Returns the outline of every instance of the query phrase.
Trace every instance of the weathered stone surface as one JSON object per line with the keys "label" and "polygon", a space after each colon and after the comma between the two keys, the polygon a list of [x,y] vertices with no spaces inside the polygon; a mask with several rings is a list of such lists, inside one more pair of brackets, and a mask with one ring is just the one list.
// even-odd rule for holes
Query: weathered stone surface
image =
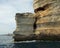
{"label": "weathered stone surface", "polygon": [[32,13],[26,12],[28,13],[16,13],[16,16],[14,17],[19,18],[26,18],[24,17],[28,18],[30,17],[31,18],[35,17],[34,16],[34,14]]}
{"label": "weathered stone surface", "polygon": [[37,8],[45,6],[47,3],[49,5],[58,1],[60,0],[34,0],[34,5],[33,3],[34,9],[38,9]]}
{"label": "weathered stone surface", "polygon": [[40,18],[38,18],[36,24],[44,23],[49,22],[56,22],[60,21],[60,14],[59,16],[53,15],[55,16],[48,16]]}
{"label": "weathered stone surface", "polygon": [[[33,27],[33,24],[18,24],[19,25],[16,27],[25,27],[23,26],[28,27]],[[22,26],[20,26],[20,25],[21,25]]]}
{"label": "weathered stone surface", "polygon": [[34,34],[28,35],[30,36],[20,35],[18,34],[14,36],[15,41],[26,41],[31,40],[35,40],[37,36]]}
{"label": "weathered stone surface", "polygon": [[17,24],[16,29],[14,32],[15,36],[14,35],[15,40],[21,40],[19,41],[24,40],[60,40],[60,0],[34,0],[34,4],[33,5],[35,14],[29,13],[17,13],[15,18],[16,20],[16,26]]}
{"label": "weathered stone surface", "polygon": [[15,36],[16,34],[21,35],[30,36],[28,35],[33,34],[33,31],[14,31]]}
{"label": "weathered stone surface", "polygon": [[[47,16],[54,14],[58,14],[59,13],[60,15],[60,2],[59,4],[60,0],[48,0],[50,1],[46,0],[37,0],[39,1],[35,0],[33,0],[37,3],[34,3],[34,7],[36,14],[36,16],[41,16],[41,17],[45,16],[49,15]],[[36,4],[38,5],[35,5]],[[36,6],[36,7],[35,8],[35,6]]]}
{"label": "weathered stone surface", "polygon": [[[33,30],[34,32],[33,26],[35,21],[34,14],[30,13],[17,13],[15,17],[16,23],[16,28],[14,32],[14,36],[15,34],[14,39],[17,40],[22,40],[26,39],[27,35],[28,37],[29,35],[34,33]],[[21,37],[21,35],[22,35],[22,36]]]}
{"label": "weathered stone surface", "polygon": [[16,28],[17,31],[33,31],[33,25],[29,24],[19,24]]}
{"label": "weathered stone surface", "polygon": [[43,33],[49,35],[54,35],[58,36],[60,33],[60,28],[40,28],[42,29],[38,28],[40,29],[36,29],[35,35],[36,33],[37,35],[41,33]]}
{"label": "weathered stone surface", "polygon": [[60,5],[60,0],[34,0],[34,4],[33,5],[34,9],[36,9],[40,8],[40,7],[45,9],[50,7],[51,8],[56,7],[56,5]]}
{"label": "weathered stone surface", "polygon": [[32,16],[31,19],[29,16],[28,18],[26,17],[24,18],[16,19],[17,25],[18,23],[23,24],[33,24],[35,20]]}
{"label": "weathered stone surface", "polygon": [[51,40],[49,39],[54,40],[60,40],[60,2],[59,4],[60,0],[34,0],[34,4],[33,5],[35,13],[36,19],[36,27],[35,34],[37,35],[37,39],[41,39],[44,40],[46,39]]}
{"label": "weathered stone surface", "polygon": [[19,13],[21,14],[17,13],[15,19],[16,19],[16,23],[19,24],[33,24],[35,20],[34,18],[34,14],[30,13]]}
{"label": "weathered stone surface", "polygon": [[47,28],[52,27],[60,27],[60,21],[56,22],[51,22],[41,23],[36,25],[38,29],[39,26],[40,28],[43,27],[49,27]]}

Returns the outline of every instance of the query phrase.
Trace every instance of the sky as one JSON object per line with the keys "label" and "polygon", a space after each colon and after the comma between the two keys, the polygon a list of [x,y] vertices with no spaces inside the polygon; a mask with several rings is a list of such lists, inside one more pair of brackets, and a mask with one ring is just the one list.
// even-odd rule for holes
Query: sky
{"label": "sky", "polygon": [[0,34],[3,34],[14,33],[12,32],[16,29],[15,16],[16,13],[21,13],[32,12],[33,13],[34,12],[33,7],[33,0],[0,0]]}

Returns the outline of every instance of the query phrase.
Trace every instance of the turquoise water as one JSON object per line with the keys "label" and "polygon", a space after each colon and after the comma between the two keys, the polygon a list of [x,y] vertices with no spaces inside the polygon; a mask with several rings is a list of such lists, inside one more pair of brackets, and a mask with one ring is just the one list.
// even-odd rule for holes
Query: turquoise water
{"label": "turquoise water", "polygon": [[13,36],[0,36],[0,48],[60,48],[60,42],[55,41],[55,42],[48,41],[44,41],[38,42],[32,41],[28,42],[30,41],[24,42],[26,41],[22,42],[16,42],[12,41],[15,40],[11,37]]}

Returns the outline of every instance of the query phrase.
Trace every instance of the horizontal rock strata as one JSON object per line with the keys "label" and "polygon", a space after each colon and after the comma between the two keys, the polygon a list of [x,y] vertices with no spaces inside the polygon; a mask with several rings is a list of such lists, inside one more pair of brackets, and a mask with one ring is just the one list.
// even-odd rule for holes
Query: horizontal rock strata
{"label": "horizontal rock strata", "polygon": [[17,40],[21,40],[22,38],[22,40],[26,38],[24,37],[30,36],[28,35],[33,34],[34,28],[33,27],[35,20],[34,15],[31,13],[17,13],[15,18],[16,22],[16,30],[14,32],[14,36],[15,34],[14,39]]}
{"label": "horizontal rock strata", "polygon": [[60,40],[60,2],[59,4],[60,0],[34,0],[34,4],[33,5],[35,13],[35,15],[37,19],[35,20],[37,20],[36,23],[36,28],[35,33],[38,37],[38,39],[41,39],[46,40],[44,39],[53,40]]}
{"label": "horizontal rock strata", "polygon": [[34,11],[35,13],[34,14],[30,13],[17,13],[15,18],[16,20],[16,30],[14,32],[14,36],[15,34],[14,38],[17,42],[18,39],[18,41],[27,40],[49,40],[56,41],[60,41],[60,0],[34,0],[34,4],[33,5]]}

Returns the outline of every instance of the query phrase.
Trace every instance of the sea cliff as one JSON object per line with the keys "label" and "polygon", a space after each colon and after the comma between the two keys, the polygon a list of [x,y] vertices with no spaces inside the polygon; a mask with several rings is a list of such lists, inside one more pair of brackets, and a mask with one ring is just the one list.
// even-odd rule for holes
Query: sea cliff
{"label": "sea cliff", "polygon": [[34,34],[34,26],[33,28],[35,20],[34,15],[35,14],[29,13],[17,13],[15,17],[16,23],[16,30],[14,32],[14,36],[15,34],[14,38],[15,40],[19,40],[24,39],[32,34]]}
{"label": "sea cliff", "polygon": [[60,0],[34,0],[33,6],[34,10],[35,13],[22,13],[24,14],[17,13],[16,15],[16,19],[15,17],[16,21],[16,26],[17,24],[16,29],[14,32],[15,36],[15,38],[13,39],[20,40],[25,40],[23,39],[28,40],[47,40],[56,41],[60,41]]}

